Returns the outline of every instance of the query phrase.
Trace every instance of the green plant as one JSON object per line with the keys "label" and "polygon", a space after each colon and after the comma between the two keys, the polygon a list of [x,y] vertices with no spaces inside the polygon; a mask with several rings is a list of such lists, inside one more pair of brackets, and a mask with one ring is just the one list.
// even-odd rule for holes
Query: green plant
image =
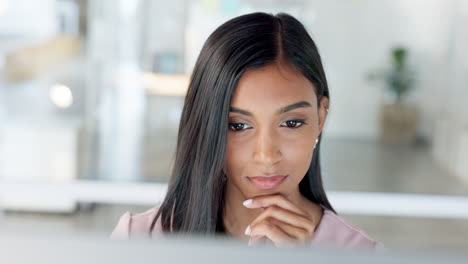
{"label": "green plant", "polygon": [[407,50],[402,47],[396,47],[391,50],[392,62],[392,68],[379,72],[374,72],[368,75],[368,79],[372,81],[373,80],[383,80],[389,92],[395,96],[397,103],[401,103],[404,96],[406,94],[414,87],[415,80],[414,76],[414,72],[410,70],[407,64]]}

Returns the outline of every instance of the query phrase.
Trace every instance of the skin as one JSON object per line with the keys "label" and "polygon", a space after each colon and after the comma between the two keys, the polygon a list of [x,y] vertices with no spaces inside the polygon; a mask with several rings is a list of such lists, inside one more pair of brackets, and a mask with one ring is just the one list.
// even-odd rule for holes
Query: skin
{"label": "skin", "polygon": [[[316,141],[322,130],[326,119],[329,102],[327,97],[322,98],[318,106],[314,85],[298,71],[287,63],[277,62],[263,67],[246,71],[242,76],[233,95],[229,117],[229,124],[226,160],[224,170],[227,180],[223,219],[227,234],[242,239],[249,240],[249,244],[255,244],[259,241],[268,239],[279,247],[305,243],[311,240],[316,227],[320,222],[323,212],[322,208],[301,195],[299,191],[299,184],[308,170],[312,157]],[[270,175],[289,175],[280,185],[270,190],[259,190],[247,176],[268,176]],[[299,107],[283,113],[277,112],[283,107],[303,101],[308,102],[310,106]],[[243,205],[244,200],[252,199],[252,203],[247,206]],[[251,116],[234,110],[239,109],[250,112]]]}

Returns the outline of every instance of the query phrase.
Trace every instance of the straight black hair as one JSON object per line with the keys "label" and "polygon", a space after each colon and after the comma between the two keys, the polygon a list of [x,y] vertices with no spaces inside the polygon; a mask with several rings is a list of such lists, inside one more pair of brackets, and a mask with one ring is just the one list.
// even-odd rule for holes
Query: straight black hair
{"label": "straight black hair", "polygon": [[[223,167],[226,155],[229,110],[232,96],[242,74],[249,69],[261,67],[279,60],[286,62],[297,69],[314,85],[318,103],[323,96],[329,97],[329,91],[325,74],[317,47],[302,24],[296,18],[284,13],[274,15],[263,13],[252,13],[233,18],[220,26],[209,36],[201,51],[192,74],[185,100],[179,128],[174,165],[166,196],[151,224],[150,235],[160,215],[163,232],[204,235],[219,234],[224,233],[222,215],[224,206],[225,178]],[[326,196],[322,182],[320,163],[320,139],[314,151],[310,166],[305,176],[299,185],[300,192],[311,201],[328,209],[334,211]]]}

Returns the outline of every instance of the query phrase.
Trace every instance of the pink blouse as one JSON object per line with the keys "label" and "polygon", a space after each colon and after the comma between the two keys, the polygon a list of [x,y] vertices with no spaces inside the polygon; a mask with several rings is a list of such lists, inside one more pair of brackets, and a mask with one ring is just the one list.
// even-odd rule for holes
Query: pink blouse
{"label": "pink blouse", "polygon": [[[315,231],[314,236],[311,242],[311,246],[329,247],[355,249],[368,249],[378,251],[384,249],[383,244],[371,238],[364,232],[358,228],[346,222],[340,217],[330,210],[324,208],[324,213],[320,222]],[[130,237],[147,235],[149,231],[151,223],[158,211],[159,207],[155,207],[143,213],[135,214],[128,212],[122,215],[111,236],[112,239],[129,239]],[[153,230],[152,237],[158,237],[163,236],[161,218],[159,218]]]}

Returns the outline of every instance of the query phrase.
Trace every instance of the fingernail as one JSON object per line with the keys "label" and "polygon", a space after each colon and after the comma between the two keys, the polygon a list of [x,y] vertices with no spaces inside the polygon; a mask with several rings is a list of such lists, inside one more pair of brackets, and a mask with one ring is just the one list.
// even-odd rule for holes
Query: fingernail
{"label": "fingernail", "polygon": [[244,233],[246,235],[250,235],[251,231],[250,225],[248,226],[247,227]]}
{"label": "fingernail", "polygon": [[251,204],[252,203],[252,199],[249,199],[243,202],[244,207],[245,206],[247,206]]}

